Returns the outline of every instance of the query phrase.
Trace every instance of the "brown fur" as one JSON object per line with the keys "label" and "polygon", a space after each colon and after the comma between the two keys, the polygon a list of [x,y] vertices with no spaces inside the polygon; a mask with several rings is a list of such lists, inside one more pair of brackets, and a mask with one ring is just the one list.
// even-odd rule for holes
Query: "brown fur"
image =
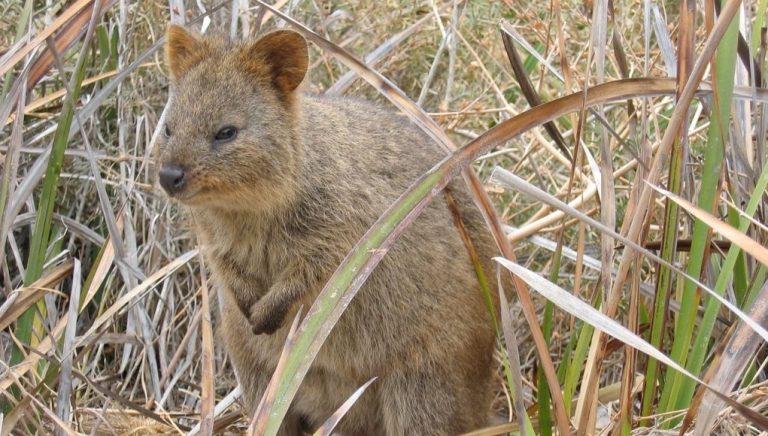
{"label": "brown fur", "polygon": [[[308,308],[348,251],[374,221],[418,177],[443,157],[434,142],[400,115],[359,100],[302,95],[295,92],[307,69],[307,48],[302,36],[288,31],[273,32],[254,42],[234,44],[208,37],[200,38],[172,25],[168,33],[167,51],[173,94],[168,120],[170,135],[160,146],[158,167],[180,164],[187,172],[187,185],[171,197],[189,207],[223,300],[220,337],[235,366],[249,411],[253,411],[276,365],[291,320],[300,306]],[[308,430],[316,429],[356,388],[373,377],[379,377],[340,423],[342,434],[453,434],[485,425],[492,395],[494,332],[472,265],[443,200],[436,200],[409,228],[366,282],[326,341],[291,407],[283,432],[293,433],[301,421]],[[452,184],[451,189],[488,274],[494,246],[463,185]],[[239,128],[237,137],[229,143],[214,145],[211,137],[225,124]]]}

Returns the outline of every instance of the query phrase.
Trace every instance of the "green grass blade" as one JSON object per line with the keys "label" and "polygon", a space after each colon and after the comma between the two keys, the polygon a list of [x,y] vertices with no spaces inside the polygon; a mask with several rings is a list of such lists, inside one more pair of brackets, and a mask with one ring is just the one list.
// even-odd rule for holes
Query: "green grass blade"
{"label": "green grass blade", "polygon": [[[539,371],[537,379],[539,412],[539,435],[552,435],[552,414],[550,409],[551,401],[549,388],[543,371]],[[544,309],[544,314],[542,326],[543,334],[549,346],[552,332],[552,327],[554,311],[554,307],[551,303],[547,303]]]}
{"label": "green grass blade", "polygon": [[314,356],[330,331],[323,328],[329,319],[334,325],[347,303],[362,285],[362,280],[357,280],[358,272],[365,271],[369,274],[385,254],[384,244],[391,245],[402,230],[407,219],[415,219],[418,211],[426,206],[426,199],[434,197],[436,187],[441,184],[444,186],[451,174],[445,167],[441,166],[423,177],[391,207],[387,211],[369,230],[344,261],[341,267],[335,272],[318,297],[298,331],[295,341],[288,353],[283,377],[279,379],[273,404],[263,403],[257,414],[261,423],[256,430],[257,434],[276,435],[290,404],[298,389],[295,374],[305,374],[311,362],[306,356],[310,353]]}
{"label": "green grass blade", "polygon": [[[492,327],[498,339],[503,342],[497,313],[494,307],[492,292],[480,259],[461,216],[461,211],[457,208],[454,198],[449,192],[445,191],[446,202],[454,220],[454,224],[463,240],[474,269],[491,321]],[[502,364],[504,373],[509,391],[515,403],[522,403],[516,408],[521,414],[521,424],[530,429],[529,434],[534,434],[529,418],[522,402],[522,394],[518,395],[518,390],[522,390],[522,382],[516,382],[513,371],[513,366],[509,359],[517,359],[514,369],[519,375],[519,356],[514,357],[509,351],[502,354]],[[503,326],[508,341],[514,341],[511,323],[506,302],[500,305],[502,321],[506,320],[510,324]],[[503,290],[498,291],[503,298]],[[506,350],[511,350],[508,343]]]}
{"label": "green grass blade", "polygon": [[[571,409],[577,384],[579,383],[581,373],[585,365],[590,344],[595,329],[591,325],[584,323],[579,320],[575,333],[578,337],[573,356],[566,370],[564,382],[564,398],[565,406],[570,417]],[[594,307],[598,307],[600,303],[599,293],[595,293],[597,297]]]}
{"label": "green grass blade", "polygon": [[[539,434],[547,436],[552,434],[552,414],[550,409],[551,403],[550,393],[544,373],[539,371],[537,384],[539,411]],[[547,345],[551,345],[551,339],[553,327],[554,307],[553,303],[547,302],[544,309],[542,324],[542,329]],[[562,241],[559,241],[553,257],[552,268],[549,275],[550,280],[554,283],[558,281],[562,255]],[[567,411],[567,402],[565,405]]]}
{"label": "green grass blade", "polygon": [[[768,0],[759,0],[756,12],[754,14],[754,21],[752,27],[751,47],[754,48],[760,47],[760,40],[761,30],[765,21],[766,10],[768,7]],[[761,86],[759,83],[757,86]]]}
{"label": "green grass blade", "polygon": [[503,370],[505,375],[510,395],[514,403],[513,406],[517,415],[518,421],[522,435],[534,435],[535,433],[523,401],[522,384],[522,377],[520,365],[520,358],[518,349],[519,345],[514,333],[509,307],[502,284],[501,275],[501,271],[499,271],[498,279],[499,303],[501,314],[501,325],[504,335],[500,339],[502,343]]}
{"label": "green grass blade", "polygon": [[[663,335],[666,325],[667,310],[672,283],[672,271],[664,266],[660,266],[653,306],[651,329],[649,341],[656,349],[661,349]],[[660,255],[666,261],[672,263],[676,253],[676,245],[678,230],[678,224],[679,206],[668,198],[665,203],[665,210],[664,233],[662,239],[662,247]],[[655,403],[657,378],[659,366],[658,361],[649,357],[646,368],[641,409],[641,416],[649,416]],[[678,139],[675,144],[670,164],[669,181],[669,189],[673,192],[679,193],[682,185],[682,163],[683,159],[682,144]],[[644,421],[643,425],[648,425],[648,421]]]}
{"label": "green grass blade", "polygon": [[[42,273],[51,233],[53,210],[56,202],[59,179],[63,163],[64,155],[68,141],[69,131],[73,120],[75,107],[73,105],[78,98],[85,73],[85,58],[87,57],[84,53],[79,59],[71,80],[72,97],[64,100],[60,118],[51,148],[51,152],[36,215],[34,230],[30,244],[30,249],[24,283],[28,285],[38,279]],[[25,345],[32,344],[32,335],[38,309],[42,314],[46,313],[42,300],[37,307],[33,307],[20,317],[16,326],[14,333],[21,343]],[[11,359],[11,364],[15,364],[23,360],[23,353],[14,346]]]}
{"label": "green grass blade", "polygon": [[[743,251],[740,251],[734,265],[733,276],[733,284],[732,288],[734,293],[736,304],[741,307],[744,304],[746,295],[749,287],[749,283],[746,259]],[[740,218],[738,211],[731,205],[726,206],[728,210],[726,218],[728,223],[735,228],[740,229],[744,220]],[[737,198],[733,195],[739,195],[735,192],[731,192],[731,198]],[[742,203],[738,200],[737,204]]]}
{"label": "green grass blade", "polygon": [[[709,128],[699,191],[698,207],[707,211],[714,211],[717,190],[724,158],[724,139],[728,132],[736,57],[736,46],[738,35],[738,19],[733,19],[719,45],[715,57],[715,75],[716,85],[712,121]],[[700,299],[696,285],[686,281],[683,289],[681,310],[675,327],[674,340],[670,357],[678,363],[684,364],[688,354]],[[710,227],[700,220],[696,220],[693,229],[691,249],[689,255],[687,273],[697,278],[701,275],[710,239]],[[679,394],[683,375],[671,369],[662,393],[660,410],[666,412],[677,409],[681,405],[687,406],[691,399],[685,400]]]}

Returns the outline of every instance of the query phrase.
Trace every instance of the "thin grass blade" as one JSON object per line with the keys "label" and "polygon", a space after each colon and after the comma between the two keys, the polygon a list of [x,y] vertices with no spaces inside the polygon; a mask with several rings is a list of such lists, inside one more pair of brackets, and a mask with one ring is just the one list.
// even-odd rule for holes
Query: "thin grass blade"
{"label": "thin grass blade", "polygon": [[329,436],[333,434],[333,431],[339,422],[346,414],[362,395],[366,390],[377,378],[374,377],[356,390],[339,408],[312,436]]}
{"label": "thin grass blade", "polygon": [[688,201],[670,192],[656,186],[651,186],[651,188],[674,201],[687,211],[703,222],[709,227],[726,238],[731,241],[764,265],[768,266],[768,249],[753,239],[707,212]]}
{"label": "thin grass blade", "polygon": [[[56,414],[62,422],[69,422],[72,411],[70,405],[71,400],[70,396],[72,391],[72,372],[74,343],[78,318],[80,294],[81,294],[81,268],[79,260],[73,261],[73,283],[69,299],[68,320],[64,335],[63,342],[62,352],[65,357],[62,361],[60,366],[59,385],[57,392],[56,403]],[[57,436],[64,434],[59,428],[56,432]]]}

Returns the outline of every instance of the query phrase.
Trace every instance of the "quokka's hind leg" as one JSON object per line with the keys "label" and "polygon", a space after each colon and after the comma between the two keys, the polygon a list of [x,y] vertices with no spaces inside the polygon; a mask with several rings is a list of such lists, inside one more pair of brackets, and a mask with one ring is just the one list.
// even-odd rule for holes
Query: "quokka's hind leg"
{"label": "quokka's hind leg", "polygon": [[491,397],[491,372],[479,364],[476,370],[483,373],[471,374],[452,368],[440,367],[443,362],[423,367],[416,370],[392,374],[383,380],[381,393],[382,411],[387,435],[455,435],[485,426],[488,421]]}

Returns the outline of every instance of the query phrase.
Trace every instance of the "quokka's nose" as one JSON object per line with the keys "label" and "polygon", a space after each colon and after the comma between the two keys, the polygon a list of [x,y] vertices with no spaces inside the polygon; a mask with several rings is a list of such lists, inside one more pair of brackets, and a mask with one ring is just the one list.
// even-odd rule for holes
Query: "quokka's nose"
{"label": "quokka's nose", "polygon": [[172,194],[181,190],[185,184],[185,171],[180,165],[171,164],[163,167],[159,172],[159,181],[161,185],[167,193]]}

